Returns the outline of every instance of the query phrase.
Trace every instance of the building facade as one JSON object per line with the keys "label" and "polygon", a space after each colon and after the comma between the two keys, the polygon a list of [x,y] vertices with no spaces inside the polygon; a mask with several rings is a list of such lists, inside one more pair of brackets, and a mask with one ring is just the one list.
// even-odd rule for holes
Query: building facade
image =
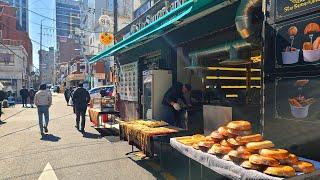
{"label": "building facade", "polygon": [[1,0],[1,2],[3,2],[7,3],[11,6],[15,7],[16,9],[16,13],[17,21],[16,19],[17,28],[20,30],[28,32],[29,30],[28,20],[29,16],[28,9],[28,0]]}
{"label": "building facade", "polygon": [[[42,82],[41,83],[51,84],[55,84],[55,73],[54,69],[55,59],[55,55],[54,48],[52,47],[50,47],[48,51],[44,50],[39,51],[39,57],[41,56],[42,58],[42,64],[40,64],[40,73],[41,77],[40,78]],[[41,52],[41,55],[40,54]]]}
{"label": "building facade", "polygon": [[27,63],[27,59],[28,55],[26,51],[22,45],[6,45],[15,53],[13,53],[9,50],[3,46],[0,46],[0,81],[4,86],[4,91],[13,93],[14,98],[15,97],[20,97],[19,92],[22,87],[23,86],[30,87],[29,81],[30,79],[27,73],[26,69]]}
{"label": "building facade", "polygon": [[8,7],[7,3],[0,2],[0,7],[2,10],[0,13],[0,35],[2,40],[5,44],[12,45],[22,45],[26,51],[27,53],[27,64],[26,69],[27,67],[27,72],[30,73],[33,69],[33,63],[32,54],[33,56],[32,47],[32,43],[27,32],[21,30],[17,27],[16,20],[16,9],[12,7]]}

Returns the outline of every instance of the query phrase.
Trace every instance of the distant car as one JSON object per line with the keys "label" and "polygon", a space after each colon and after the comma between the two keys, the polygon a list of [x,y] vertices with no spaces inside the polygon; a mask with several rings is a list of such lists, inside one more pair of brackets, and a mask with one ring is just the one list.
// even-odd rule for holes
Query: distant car
{"label": "distant car", "polygon": [[89,93],[91,98],[96,97],[100,97],[100,93],[102,89],[103,90],[106,91],[106,95],[108,96],[112,96],[113,94],[114,89],[114,85],[110,85],[106,86],[96,87],[89,90]]}

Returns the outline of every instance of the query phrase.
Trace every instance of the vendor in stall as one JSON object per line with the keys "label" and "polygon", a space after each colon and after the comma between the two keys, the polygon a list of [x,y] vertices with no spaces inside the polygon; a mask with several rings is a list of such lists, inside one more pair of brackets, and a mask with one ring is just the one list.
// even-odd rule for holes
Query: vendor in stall
{"label": "vendor in stall", "polygon": [[180,118],[182,113],[183,113],[182,108],[182,104],[177,103],[181,101],[185,104],[183,105],[191,106],[189,103],[188,105],[184,96],[187,93],[191,91],[191,85],[189,84],[183,84],[179,82],[178,82],[168,89],[163,98],[162,104],[163,104],[165,114],[164,116],[164,120],[168,123],[173,126],[184,128],[184,124]]}

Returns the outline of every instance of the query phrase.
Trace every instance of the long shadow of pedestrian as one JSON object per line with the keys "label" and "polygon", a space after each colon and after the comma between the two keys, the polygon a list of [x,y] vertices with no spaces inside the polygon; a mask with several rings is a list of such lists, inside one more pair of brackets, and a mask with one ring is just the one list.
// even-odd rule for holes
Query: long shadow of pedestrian
{"label": "long shadow of pedestrian", "polygon": [[51,134],[47,134],[47,135],[42,136],[41,140],[45,141],[58,142],[61,138],[57,136]]}
{"label": "long shadow of pedestrian", "polygon": [[93,139],[100,139],[101,137],[101,135],[99,134],[95,134],[88,132],[84,132],[83,135],[84,138]]}
{"label": "long shadow of pedestrian", "polygon": [[6,123],[7,122],[1,121],[0,122],[0,126]]}

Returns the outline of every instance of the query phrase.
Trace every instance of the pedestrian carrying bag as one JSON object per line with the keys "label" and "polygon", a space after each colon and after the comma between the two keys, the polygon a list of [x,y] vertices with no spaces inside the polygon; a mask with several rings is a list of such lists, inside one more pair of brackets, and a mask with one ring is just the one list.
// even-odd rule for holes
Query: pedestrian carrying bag
{"label": "pedestrian carrying bag", "polygon": [[68,104],[69,106],[73,106],[74,105],[73,102],[72,98],[70,96]]}

